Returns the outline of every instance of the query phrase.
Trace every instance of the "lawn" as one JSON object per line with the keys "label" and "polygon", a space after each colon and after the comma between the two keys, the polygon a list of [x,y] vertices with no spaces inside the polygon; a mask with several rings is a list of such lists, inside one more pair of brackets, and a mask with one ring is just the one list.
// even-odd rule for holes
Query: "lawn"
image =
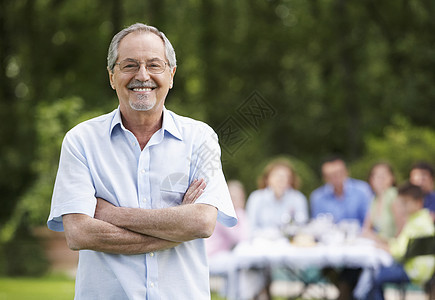
{"label": "lawn", "polygon": [[[45,277],[41,278],[0,278],[0,300],[45,300],[49,299],[64,300],[72,300],[74,297],[74,280],[63,277]],[[212,300],[224,300],[213,293]]]}
{"label": "lawn", "polygon": [[0,278],[0,300],[20,300],[24,299],[35,300],[44,300],[48,299],[65,300],[72,300],[74,297],[74,280],[63,277],[45,277],[43,278]]}
{"label": "lawn", "polygon": [[[49,299],[64,300],[72,300],[74,297],[74,280],[63,277],[48,276],[41,278],[0,278],[0,300],[45,300]],[[212,294],[211,300],[224,300],[224,299],[215,294]],[[277,300],[280,298],[273,298]]]}

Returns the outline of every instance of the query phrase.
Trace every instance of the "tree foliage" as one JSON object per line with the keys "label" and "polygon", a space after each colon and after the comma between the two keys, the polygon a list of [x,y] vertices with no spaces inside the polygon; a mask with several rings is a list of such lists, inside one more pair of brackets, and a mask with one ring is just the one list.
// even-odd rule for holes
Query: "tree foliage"
{"label": "tree foliage", "polygon": [[[0,128],[0,186],[3,208],[0,212],[0,224],[6,224],[19,203],[40,202],[46,205],[58,159],[58,140],[72,124],[82,119],[80,112],[94,111],[107,112],[117,106],[116,97],[109,85],[106,68],[107,47],[113,34],[133,22],[142,22],[157,26],[166,33],[176,49],[178,63],[175,84],[167,99],[167,107],[179,113],[205,121],[215,128],[232,151],[223,150],[224,169],[228,178],[242,179],[250,192],[254,188],[259,167],[275,155],[289,155],[304,164],[307,173],[314,174],[323,156],[332,153],[340,153],[351,162],[380,158],[393,160],[402,171],[418,158],[430,159],[430,147],[388,152],[386,140],[399,147],[394,137],[406,136],[410,140],[424,127],[429,137],[435,125],[434,111],[435,27],[435,2],[428,0],[403,1],[287,0],[186,1],[76,0],[28,0],[4,1],[0,2],[0,116],[4,125]],[[251,101],[254,93],[274,112],[263,116],[255,105],[248,107],[257,115],[255,127],[244,109]],[[56,114],[60,106],[71,111],[66,120]],[[224,136],[230,121],[235,130],[229,140]],[[358,175],[363,178],[365,167],[359,167]],[[404,119],[408,125],[397,125]],[[308,181],[319,183],[318,177]],[[83,106],[78,109],[79,97]]]}
{"label": "tree foliage", "polygon": [[396,178],[399,183],[407,179],[411,168],[414,163],[422,161],[435,165],[435,158],[432,153],[435,153],[435,131],[428,127],[413,126],[406,118],[398,116],[393,119],[393,123],[385,128],[383,137],[378,137],[371,135],[366,137],[366,153],[352,165],[352,170],[355,175],[363,178],[367,175],[372,165],[382,161],[390,163],[394,169]]}

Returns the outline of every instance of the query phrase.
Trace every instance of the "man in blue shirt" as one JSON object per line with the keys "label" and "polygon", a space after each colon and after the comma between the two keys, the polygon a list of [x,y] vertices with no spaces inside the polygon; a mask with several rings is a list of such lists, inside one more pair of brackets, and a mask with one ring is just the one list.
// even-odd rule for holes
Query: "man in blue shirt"
{"label": "man in blue shirt", "polygon": [[[349,178],[347,168],[345,162],[339,157],[335,156],[326,160],[322,165],[322,174],[326,184],[313,191],[310,197],[310,201],[312,217],[315,218],[323,214],[331,214],[334,222],[338,223],[344,220],[357,220],[362,228],[362,226],[373,196],[370,186],[365,182],[360,180]],[[336,284],[340,294],[338,300],[352,299],[352,292],[355,287],[359,277],[360,269],[344,268],[337,274],[335,270],[327,269],[324,270],[325,275]]]}
{"label": "man in blue shirt", "polygon": [[313,191],[310,197],[310,201],[312,217],[315,218],[322,214],[332,214],[335,223],[348,219],[357,219],[362,226],[373,195],[370,186],[366,182],[348,177],[348,173],[346,165],[344,161],[338,157],[333,157],[322,163],[322,174],[326,184]]}
{"label": "man in blue shirt", "polygon": [[435,202],[434,179],[434,169],[429,163],[425,162],[418,162],[413,165],[410,172],[409,179],[410,182],[415,185],[420,186],[425,194],[424,203],[424,208],[427,208],[430,212],[433,220],[435,221]]}
{"label": "man in blue shirt", "polygon": [[208,266],[203,238],[209,237],[212,233],[217,220],[227,226],[234,226],[237,221],[221,166],[219,146],[215,132],[204,123],[176,115],[164,107],[166,96],[172,87],[176,66],[175,51],[166,36],[156,28],[142,24],[134,24],[115,35],[109,47],[108,60],[108,70],[111,87],[116,91],[120,106],[111,113],[81,123],[68,132],[63,141],[59,166],[54,189],[48,227],[53,230],[64,231],[69,247],[74,250],[80,250],[77,274],[75,299],[210,299]]}

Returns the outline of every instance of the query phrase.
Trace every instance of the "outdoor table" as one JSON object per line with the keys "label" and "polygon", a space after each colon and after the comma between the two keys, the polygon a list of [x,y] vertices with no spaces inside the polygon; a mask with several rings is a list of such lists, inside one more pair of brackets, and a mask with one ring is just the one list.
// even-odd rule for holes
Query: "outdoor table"
{"label": "outdoor table", "polygon": [[[340,243],[323,244],[319,243],[304,246],[300,246],[293,244],[286,238],[281,238],[273,240],[262,238],[243,242],[236,246],[236,248],[218,263],[211,263],[210,268],[211,274],[215,273],[226,274],[227,280],[227,295],[228,299],[239,299],[240,292],[238,284],[239,282],[240,271],[245,269],[280,268],[284,268],[295,271],[302,270],[313,267],[318,269],[328,267],[339,268],[346,267],[353,268],[374,269],[382,265],[388,265],[392,263],[393,259],[389,254],[381,249],[375,247],[371,241],[361,238],[357,238],[352,241],[344,241]],[[303,278],[298,278],[303,281]]]}

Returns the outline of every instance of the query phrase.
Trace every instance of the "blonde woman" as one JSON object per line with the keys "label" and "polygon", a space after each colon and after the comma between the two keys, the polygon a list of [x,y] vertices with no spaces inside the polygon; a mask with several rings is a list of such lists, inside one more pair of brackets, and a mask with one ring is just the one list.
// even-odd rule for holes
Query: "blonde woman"
{"label": "blonde woman", "polygon": [[397,200],[397,189],[395,186],[395,177],[391,166],[387,163],[376,163],[371,169],[368,180],[371,187],[375,195],[372,202],[364,223],[363,234],[368,237],[378,240],[388,240],[397,236],[405,222],[405,218],[403,209]]}
{"label": "blonde woman", "polygon": [[299,223],[304,223],[308,221],[308,209],[306,197],[297,189],[299,185],[299,179],[290,162],[286,159],[274,159],[264,169],[262,174],[258,182],[258,190],[252,192],[247,201],[247,213],[250,224],[251,231],[254,235],[260,231],[269,230],[279,230],[283,224],[292,221]]}

